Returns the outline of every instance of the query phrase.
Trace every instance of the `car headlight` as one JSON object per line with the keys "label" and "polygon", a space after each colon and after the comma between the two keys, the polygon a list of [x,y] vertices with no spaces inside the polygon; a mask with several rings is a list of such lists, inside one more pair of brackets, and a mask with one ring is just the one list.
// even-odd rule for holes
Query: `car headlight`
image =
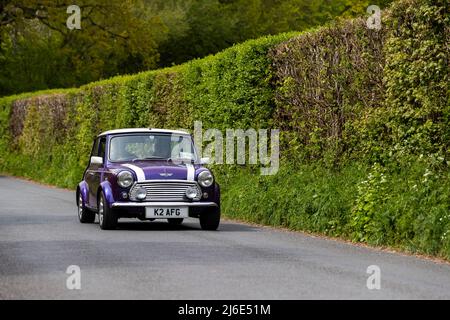
{"label": "car headlight", "polygon": [[198,176],[198,183],[203,187],[209,187],[213,184],[214,180],[214,179],[210,171],[202,171]]}
{"label": "car headlight", "polygon": [[117,181],[119,186],[124,188],[128,188],[129,187],[133,184],[134,180],[132,173],[129,171],[121,171],[117,176]]}

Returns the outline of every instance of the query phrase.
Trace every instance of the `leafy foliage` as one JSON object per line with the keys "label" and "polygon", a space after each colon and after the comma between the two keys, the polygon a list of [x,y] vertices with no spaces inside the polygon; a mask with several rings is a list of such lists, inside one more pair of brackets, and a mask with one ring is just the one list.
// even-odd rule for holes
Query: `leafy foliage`
{"label": "leafy foliage", "polygon": [[[75,3],[68,0],[2,0],[0,6],[0,95],[58,87],[72,87],[122,74],[128,74],[181,63],[217,52],[248,39],[295,30],[299,31],[325,23],[341,15],[350,16],[364,13],[367,1],[329,0],[174,0],[142,0],[134,1],[112,0],[108,1],[90,0],[79,0],[76,4],[81,8],[81,30],[70,30],[66,27],[67,7]],[[384,0],[383,5],[391,1]]]}
{"label": "leafy foliage", "polygon": [[366,111],[377,107],[382,102],[384,91],[381,77],[384,62],[383,49],[385,33],[367,29],[364,18],[342,22],[329,27],[322,28],[313,33],[305,33],[275,47],[271,52],[274,62],[276,74],[276,100],[275,125],[283,130],[283,147],[297,152],[289,154],[292,158],[319,159],[325,158],[334,161],[343,156],[351,156],[358,145],[355,141],[358,137],[358,126],[355,120],[363,116]]}

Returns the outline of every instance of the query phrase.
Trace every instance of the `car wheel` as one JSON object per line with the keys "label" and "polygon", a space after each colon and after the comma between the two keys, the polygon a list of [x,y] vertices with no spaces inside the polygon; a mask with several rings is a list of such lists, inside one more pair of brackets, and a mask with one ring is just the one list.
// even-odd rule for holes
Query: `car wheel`
{"label": "car wheel", "polygon": [[220,223],[220,208],[215,208],[211,210],[200,215],[199,220],[200,218],[200,224],[202,229],[205,230],[217,230],[218,227]]}
{"label": "car wheel", "polygon": [[95,220],[95,213],[86,208],[83,204],[81,192],[80,191],[77,202],[78,208],[78,217],[80,222],[83,223],[93,223]]}
{"label": "car wheel", "polygon": [[172,225],[177,226],[182,224],[184,219],[182,218],[169,218],[171,219],[167,219],[169,224]]}
{"label": "car wheel", "polygon": [[106,202],[105,197],[103,192],[101,192],[98,202],[98,208],[99,224],[101,229],[106,230],[111,230],[117,228],[118,218],[114,211],[110,208],[108,206]]}

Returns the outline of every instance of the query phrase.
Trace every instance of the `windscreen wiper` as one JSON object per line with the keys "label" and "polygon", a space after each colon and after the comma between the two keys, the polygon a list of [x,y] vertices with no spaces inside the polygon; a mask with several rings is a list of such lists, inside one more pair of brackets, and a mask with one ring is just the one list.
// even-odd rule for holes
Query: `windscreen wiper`
{"label": "windscreen wiper", "polygon": [[153,156],[155,157],[136,158],[132,160],[132,162],[139,161],[154,160],[164,160],[167,158],[159,157]]}

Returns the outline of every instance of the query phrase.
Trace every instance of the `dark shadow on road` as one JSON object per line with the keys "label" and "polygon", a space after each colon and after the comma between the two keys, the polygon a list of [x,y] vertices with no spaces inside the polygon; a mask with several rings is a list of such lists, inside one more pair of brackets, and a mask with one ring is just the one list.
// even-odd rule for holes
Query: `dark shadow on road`
{"label": "dark shadow on road", "polygon": [[117,230],[151,231],[174,231],[187,230],[185,231],[194,230],[199,230],[185,224],[177,226],[171,225],[166,222],[153,222],[137,221],[135,222],[119,222],[118,225]]}
{"label": "dark shadow on road", "polygon": [[[137,222],[131,221],[121,222],[119,221],[117,230],[144,231],[197,231],[201,230],[200,225],[190,221],[181,225],[177,226],[171,225],[165,221],[157,222],[135,221]],[[251,232],[258,231],[259,228],[247,225],[242,224],[228,223],[222,223],[217,231],[218,232]]]}

